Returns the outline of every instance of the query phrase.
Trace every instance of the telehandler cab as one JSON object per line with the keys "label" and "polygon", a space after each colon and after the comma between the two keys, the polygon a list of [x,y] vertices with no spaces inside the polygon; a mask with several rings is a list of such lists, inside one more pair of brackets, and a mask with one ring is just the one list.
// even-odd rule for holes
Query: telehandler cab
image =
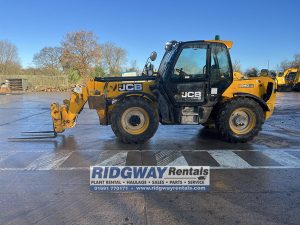
{"label": "telehandler cab", "polygon": [[64,130],[75,126],[77,116],[83,109],[87,101],[90,109],[96,109],[101,125],[110,125],[116,136],[126,143],[139,143],[150,139],[156,132],[159,122],[164,125],[183,125],[190,124],[216,127],[220,135],[224,140],[232,142],[245,142],[250,140],[258,134],[265,120],[269,118],[273,112],[275,101],[275,84],[273,79],[266,77],[247,78],[241,74],[233,72],[229,51],[233,42],[220,40],[216,38],[216,40],[179,42],[175,41],[167,42],[165,46],[165,52],[157,72],[153,71],[152,61],[156,60],[156,55],[154,51],[147,61],[141,76],[131,77],[109,77],[103,78],[97,77],[89,81],[84,85],[78,86],[74,89],[70,100],[64,100],[64,104],[52,103],[51,112],[55,134],[64,132]]}

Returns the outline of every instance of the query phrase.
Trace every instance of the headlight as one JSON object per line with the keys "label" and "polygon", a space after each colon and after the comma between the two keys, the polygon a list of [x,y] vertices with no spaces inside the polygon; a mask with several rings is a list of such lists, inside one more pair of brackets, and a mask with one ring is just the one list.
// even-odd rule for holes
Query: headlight
{"label": "headlight", "polygon": [[75,93],[82,94],[82,87],[80,86],[75,86],[75,88],[73,90]]}

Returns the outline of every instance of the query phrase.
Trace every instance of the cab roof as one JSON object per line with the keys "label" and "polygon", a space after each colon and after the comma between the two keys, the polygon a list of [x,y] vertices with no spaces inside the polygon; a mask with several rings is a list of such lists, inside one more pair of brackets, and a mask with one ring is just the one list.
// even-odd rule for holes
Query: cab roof
{"label": "cab roof", "polygon": [[233,45],[233,42],[232,41],[220,40],[205,40],[205,42],[218,43],[222,43],[226,45],[228,49],[231,49]]}

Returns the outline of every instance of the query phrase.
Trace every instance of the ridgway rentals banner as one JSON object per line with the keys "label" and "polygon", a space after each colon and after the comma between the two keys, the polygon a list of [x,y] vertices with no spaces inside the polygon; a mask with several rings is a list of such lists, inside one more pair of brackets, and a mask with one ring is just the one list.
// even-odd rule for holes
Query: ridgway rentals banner
{"label": "ridgway rentals banner", "polygon": [[137,191],[141,192],[148,191],[208,191],[210,183],[210,168],[207,166],[92,166],[90,169],[90,190],[95,191],[114,191],[118,192],[129,191]]}

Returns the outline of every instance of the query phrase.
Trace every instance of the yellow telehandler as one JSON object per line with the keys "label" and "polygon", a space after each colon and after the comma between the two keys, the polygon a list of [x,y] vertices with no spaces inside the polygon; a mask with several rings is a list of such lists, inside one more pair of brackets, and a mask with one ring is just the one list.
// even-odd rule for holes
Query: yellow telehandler
{"label": "yellow telehandler", "polygon": [[141,76],[129,77],[109,77],[103,78],[97,77],[88,81],[85,85],[75,86],[70,100],[64,100],[64,104],[51,103],[51,113],[55,135],[75,126],[77,116],[83,110],[84,106],[88,101],[89,108],[96,110],[101,125],[110,125],[115,135],[125,143],[138,143],[146,141],[154,135],[160,123],[164,125],[184,125],[189,124],[196,125],[215,126],[223,139],[230,142],[245,142],[251,140],[260,131],[265,120],[269,118],[273,112],[275,101],[275,81],[268,77],[260,77],[248,78],[238,73],[233,73],[229,50],[232,46],[232,42],[215,39],[217,40],[180,42],[176,41],[166,42],[165,52],[157,72],[153,71],[152,61],[156,60],[157,52],[152,52],[146,63]]}
{"label": "yellow telehandler", "polygon": [[276,79],[277,81],[277,87],[278,91],[288,91],[292,90],[294,83],[295,78],[298,70],[297,68],[291,68],[287,69],[282,73],[278,75]]}

